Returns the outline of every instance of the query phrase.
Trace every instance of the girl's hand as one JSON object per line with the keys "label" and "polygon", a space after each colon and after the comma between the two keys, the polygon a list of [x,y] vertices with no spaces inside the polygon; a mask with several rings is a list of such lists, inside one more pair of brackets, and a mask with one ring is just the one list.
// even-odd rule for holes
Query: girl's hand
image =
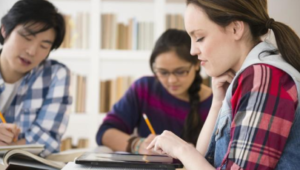
{"label": "girl's hand", "polygon": [[151,134],[146,138],[145,138],[143,142],[142,143],[141,145],[140,143],[139,152],[141,154],[156,154],[156,153],[152,151],[147,149],[147,147],[153,140],[156,136],[157,135]]}
{"label": "girl's hand", "polygon": [[234,75],[232,71],[228,71],[218,77],[212,77],[212,83],[213,99],[213,103],[222,103],[225,97],[226,91],[229,85],[232,81],[235,75]]}
{"label": "girl's hand", "polygon": [[160,154],[166,154],[174,158],[178,159],[179,155],[180,154],[184,153],[184,149],[189,148],[191,148],[191,145],[186,142],[171,132],[165,130],[162,134],[154,138],[154,139],[149,145],[147,148],[148,150],[152,150],[157,153]]}

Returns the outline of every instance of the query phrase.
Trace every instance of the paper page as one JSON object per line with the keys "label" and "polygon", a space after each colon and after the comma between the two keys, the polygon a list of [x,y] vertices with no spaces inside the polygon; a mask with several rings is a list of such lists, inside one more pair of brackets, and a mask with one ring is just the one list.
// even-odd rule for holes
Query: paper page
{"label": "paper page", "polygon": [[26,145],[18,145],[2,146],[0,148],[0,155],[2,155],[6,153],[6,152],[10,150],[17,149],[25,150],[36,155],[40,153],[40,152],[44,150],[44,145],[40,144],[28,144]]}

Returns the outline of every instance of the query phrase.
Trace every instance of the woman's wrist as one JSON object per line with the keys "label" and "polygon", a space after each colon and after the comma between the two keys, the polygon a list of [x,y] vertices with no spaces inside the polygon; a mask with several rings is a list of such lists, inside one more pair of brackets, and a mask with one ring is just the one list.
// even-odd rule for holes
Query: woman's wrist
{"label": "woman's wrist", "polygon": [[212,102],[211,109],[220,109],[222,107],[223,101],[215,101],[213,100]]}
{"label": "woman's wrist", "polygon": [[139,137],[137,136],[131,136],[127,141],[128,143],[126,148],[126,152],[132,152],[132,148],[134,148],[132,146],[134,143]]}
{"label": "woman's wrist", "polygon": [[193,151],[197,149],[191,144],[187,143],[183,145],[182,144],[179,148],[178,146],[175,154],[176,156],[177,154],[177,159],[181,160],[188,155],[190,155],[190,153],[195,152]]}
{"label": "woman's wrist", "polygon": [[138,138],[133,145],[132,153],[139,154],[140,147],[143,142],[144,142],[145,138]]}

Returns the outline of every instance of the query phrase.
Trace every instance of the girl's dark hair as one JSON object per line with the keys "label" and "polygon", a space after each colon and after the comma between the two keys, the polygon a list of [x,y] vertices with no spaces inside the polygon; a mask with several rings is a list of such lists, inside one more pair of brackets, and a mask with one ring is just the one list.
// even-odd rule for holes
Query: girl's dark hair
{"label": "girl's dark hair", "polygon": [[[20,0],[13,5],[13,6],[8,12],[1,20],[1,28],[4,27],[6,37],[8,37],[15,27],[21,24],[30,31],[30,34],[34,35],[52,28],[55,30],[56,36],[53,44],[51,49],[57,49],[61,44],[64,38],[65,34],[65,22],[63,17],[51,3],[45,0]],[[29,28],[36,24],[40,24],[41,22],[44,26],[37,30],[32,30]],[[0,37],[0,43],[3,44],[5,39],[1,32]]]}
{"label": "girl's dark hair", "polygon": [[279,52],[280,52],[283,58],[287,62],[300,72],[300,40],[296,33],[288,26],[269,17],[267,9],[267,0],[187,0],[187,4],[193,4],[203,9],[211,20],[220,26],[224,27],[228,25],[234,21],[243,21],[249,24],[252,36],[254,41],[260,40],[261,36],[265,35],[268,31],[268,29],[272,29],[274,33]]}
{"label": "girl's dark hair", "polygon": [[[156,42],[150,58],[150,66],[153,73],[155,74],[154,70],[153,65],[158,55],[166,52],[173,51],[176,53],[179,58],[192,64],[197,66],[198,61],[197,57],[190,54],[191,45],[191,41],[189,35],[184,31],[173,29],[169,29],[162,34]],[[198,107],[200,99],[199,94],[201,82],[202,84],[202,79],[200,75],[200,69],[196,72],[194,80],[188,90],[189,97],[189,101],[191,108],[186,118],[184,127],[183,132],[183,139],[187,141],[196,145],[199,134],[204,122],[200,117],[198,111]]]}

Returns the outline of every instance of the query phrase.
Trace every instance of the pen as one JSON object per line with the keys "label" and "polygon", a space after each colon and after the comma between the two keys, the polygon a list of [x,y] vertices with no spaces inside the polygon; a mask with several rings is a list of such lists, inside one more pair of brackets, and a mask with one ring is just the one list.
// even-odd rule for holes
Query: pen
{"label": "pen", "polygon": [[[2,113],[1,112],[0,110],[0,118],[3,123],[6,124],[6,121]],[[17,140],[17,138],[15,138],[14,141],[15,143]]]}
{"label": "pen", "polygon": [[143,115],[143,117],[148,127],[152,134],[156,134],[147,116],[144,112]]}

